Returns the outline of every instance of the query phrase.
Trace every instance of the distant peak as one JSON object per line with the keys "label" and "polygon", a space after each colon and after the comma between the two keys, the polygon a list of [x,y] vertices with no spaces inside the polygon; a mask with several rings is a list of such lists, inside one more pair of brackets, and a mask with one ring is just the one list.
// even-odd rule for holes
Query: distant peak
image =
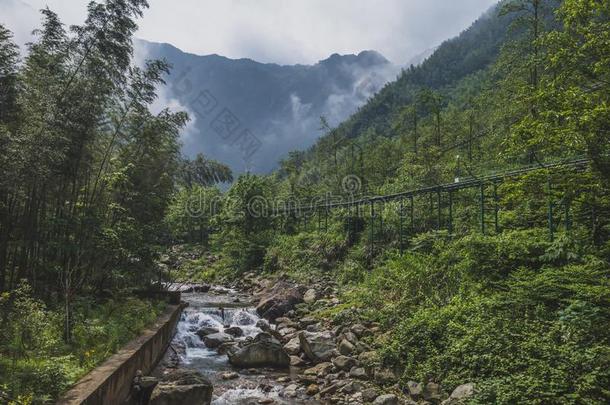
{"label": "distant peak", "polygon": [[356,55],[352,54],[341,55],[337,53],[334,53],[327,58],[318,63],[328,65],[333,65],[341,63],[355,63],[359,65],[366,66],[382,65],[390,63],[385,57],[378,52],[373,50],[365,50]]}

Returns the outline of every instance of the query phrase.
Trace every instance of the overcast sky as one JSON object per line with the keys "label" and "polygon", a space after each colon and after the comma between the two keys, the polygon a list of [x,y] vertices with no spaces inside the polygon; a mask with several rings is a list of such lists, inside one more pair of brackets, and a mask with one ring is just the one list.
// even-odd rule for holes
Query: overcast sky
{"label": "overcast sky", "polygon": [[[371,49],[378,51],[395,63],[403,64],[418,54],[439,44],[444,40],[457,35],[497,0],[149,0],[150,8],[145,13],[144,19],[139,21],[140,29],[137,36],[146,40],[170,43],[185,51],[198,54],[210,54],[215,53],[233,58],[247,57],[258,61],[285,64],[310,64],[327,57],[333,53],[357,53],[362,50]],[[59,14],[64,22],[71,24],[83,22],[87,0],[24,0],[37,10],[47,5]],[[31,19],[19,12],[18,21],[8,21],[10,28],[24,32],[30,31]],[[14,3],[20,0],[0,0],[0,5]],[[0,19],[14,18],[5,13]]]}

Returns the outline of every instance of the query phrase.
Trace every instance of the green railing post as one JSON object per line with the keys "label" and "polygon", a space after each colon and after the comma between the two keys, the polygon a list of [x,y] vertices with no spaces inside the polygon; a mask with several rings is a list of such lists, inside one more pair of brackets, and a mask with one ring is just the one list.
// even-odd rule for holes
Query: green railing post
{"label": "green railing post", "polygon": [[399,216],[399,250],[401,255],[402,255],[404,250],[403,241],[403,235],[404,205],[404,199],[400,199]]}
{"label": "green railing post", "polygon": [[566,198],[564,205],[565,213],[565,229],[568,233],[571,229],[570,204],[571,206],[570,200]]}
{"label": "green railing post", "polygon": [[374,207],[374,203],[372,200],[370,203],[370,251],[371,257],[373,256],[374,248],[374,218],[375,214]]}
{"label": "green railing post", "polygon": [[450,237],[453,233],[453,192],[451,189],[448,193],[449,205],[449,211],[448,228]]}
{"label": "green railing post", "polygon": [[549,238],[552,243],[554,240],[554,231],[553,212],[552,189],[550,175],[547,179],[548,206],[548,218]]}
{"label": "green railing post", "polygon": [[442,213],[441,206],[442,198],[441,194],[441,190],[440,186],[437,190],[437,230],[440,231],[442,226]]}
{"label": "green railing post", "polygon": [[498,234],[499,232],[499,200],[497,190],[497,183],[494,182],[493,187],[494,208],[494,215],[495,233]]}
{"label": "green railing post", "polygon": [[410,198],[410,221],[411,233],[413,233],[415,229],[414,222],[414,198],[412,195]]}
{"label": "green railing post", "polygon": [[481,183],[480,186],[480,224],[481,232],[484,236],[485,234],[485,187],[483,183]]}

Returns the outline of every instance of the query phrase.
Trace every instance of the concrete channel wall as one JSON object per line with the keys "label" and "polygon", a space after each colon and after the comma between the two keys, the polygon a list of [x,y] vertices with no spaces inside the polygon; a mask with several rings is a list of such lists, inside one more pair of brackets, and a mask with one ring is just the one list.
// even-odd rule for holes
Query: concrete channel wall
{"label": "concrete channel wall", "polygon": [[142,370],[145,375],[151,372],[165,353],[174,335],[184,305],[169,305],[165,312],[160,316],[154,324],[144,331],[141,335],[84,377],[56,403],[60,405],[74,405],[78,404],[95,405],[107,405],[122,404],[129,395],[133,378],[138,370]]}

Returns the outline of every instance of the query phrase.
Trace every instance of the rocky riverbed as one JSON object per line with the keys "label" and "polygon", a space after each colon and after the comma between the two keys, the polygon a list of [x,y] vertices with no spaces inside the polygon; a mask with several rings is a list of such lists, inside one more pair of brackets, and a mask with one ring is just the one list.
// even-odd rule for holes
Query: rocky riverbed
{"label": "rocky riverbed", "polygon": [[254,274],[247,274],[231,288],[199,286],[187,286],[183,298],[190,305],[184,311],[171,347],[155,373],[160,381],[152,393],[151,403],[156,405],[178,403],[223,405],[228,404],[362,404],[371,403],[379,405],[408,404],[440,404],[447,405],[461,403],[475,392],[472,384],[461,385],[449,395],[435,382],[411,382],[401,387],[393,370],[382,367],[377,354],[371,346],[380,331],[379,324],[352,322],[337,324],[313,316],[316,311],[331,309],[341,304],[337,294],[337,287],[330,278],[305,287],[286,280],[261,280]]}

